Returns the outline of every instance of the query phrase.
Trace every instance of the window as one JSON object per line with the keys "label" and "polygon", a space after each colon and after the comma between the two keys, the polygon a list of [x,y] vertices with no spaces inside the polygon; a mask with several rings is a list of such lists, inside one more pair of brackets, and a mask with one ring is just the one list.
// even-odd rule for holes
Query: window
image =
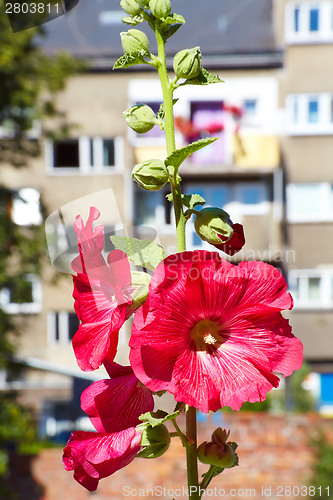
{"label": "window", "polygon": [[[204,137],[208,137],[212,136],[217,137],[223,137],[223,134],[225,126],[225,113],[223,110],[223,101],[196,101],[191,103],[191,113],[192,137],[188,137],[189,141],[196,140]],[[219,140],[211,144],[209,148],[204,148],[191,155],[191,161],[194,163],[222,163],[226,161],[225,141]]]}
{"label": "window", "polygon": [[135,186],[134,197],[134,212],[133,216],[135,225],[137,226],[141,225],[156,226],[165,226],[166,224],[170,224],[170,203],[165,199],[166,191],[162,190],[156,191],[147,191]]}
{"label": "window", "polygon": [[42,291],[41,284],[37,276],[30,274],[24,277],[26,278],[14,281],[0,291],[0,306],[7,314],[32,314],[41,312],[42,300]]}
{"label": "window", "polygon": [[255,99],[249,99],[245,100],[243,105],[244,113],[246,118],[252,118],[256,116],[257,112],[257,100]]}
{"label": "window", "polygon": [[304,270],[293,270],[289,272],[289,285],[295,304],[295,308],[333,308],[333,269],[324,269],[308,270]]}
{"label": "window", "polygon": [[287,43],[316,43],[331,42],[333,39],[333,25],[332,21],[333,11],[333,1],[327,1],[313,2],[309,1],[307,2],[291,2],[286,5],[285,22],[285,35]]}
{"label": "window", "polygon": [[33,188],[22,188],[15,194],[13,198],[12,213],[12,219],[14,223],[22,226],[39,225],[42,223],[42,216],[40,208],[40,195],[38,191]]}
{"label": "window", "polygon": [[72,174],[74,173],[87,174],[109,172],[113,170],[120,171],[122,164],[122,138],[82,137],[78,139],[69,139],[56,141],[47,143],[46,150],[46,156],[47,164],[50,173],[55,174],[57,173],[62,175],[67,173]]}
{"label": "window", "polygon": [[329,183],[304,183],[302,184],[289,184],[287,187],[287,216],[289,222],[333,221],[333,185]]}
{"label": "window", "polygon": [[61,311],[57,312],[52,311],[48,313],[48,317],[47,319],[48,323],[47,327],[49,343],[54,344],[68,344],[73,338],[75,334],[79,327],[80,323],[75,313],[65,311]]}
{"label": "window", "polygon": [[286,97],[286,111],[288,132],[292,135],[306,135],[329,134],[333,134],[333,95],[329,93],[322,93],[318,94],[291,94]]}

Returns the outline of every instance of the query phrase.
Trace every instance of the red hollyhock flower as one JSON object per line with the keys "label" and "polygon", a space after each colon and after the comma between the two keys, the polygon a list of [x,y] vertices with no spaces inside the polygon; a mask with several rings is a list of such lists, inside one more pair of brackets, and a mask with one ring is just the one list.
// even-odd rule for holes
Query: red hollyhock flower
{"label": "red hollyhock flower", "polygon": [[154,410],[154,400],[151,391],[142,385],[134,374],[132,368],[129,366],[124,367],[115,363],[111,363],[105,362],[105,366],[110,376],[110,380],[102,380],[95,382],[82,392],[81,399],[81,407],[86,412],[95,428],[99,432],[117,432],[124,429],[124,422],[126,422],[126,427],[131,427],[140,424],[139,415]]}
{"label": "red hollyhock flower", "polygon": [[73,348],[79,366],[83,371],[95,370],[107,359],[112,362],[116,354],[119,330],[127,317],[129,307],[132,302],[130,294],[132,292],[130,266],[126,254],[118,250],[110,251],[106,263],[102,254],[104,243],[103,226],[98,226],[93,230],[93,221],[99,217],[100,213],[96,208],[91,207],[88,222],[84,225],[81,216],[77,217],[74,226],[77,234],[79,251],[80,255],[73,260],[72,265],[73,270],[77,272],[77,276],[73,276],[74,286],[73,296],[75,300],[74,306],[81,324],[73,339]]}
{"label": "red hollyhock flower", "polygon": [[287,290],[287,285],[279,270],[263,262],[242,262],[237,266],[221,259],[218,254],[204,251],[182,252],[168,257],[156,268],[153,275],[147,300],[135,313],[130,342],[130,362],[135,374],[141,382],[153,391],[167,390],[172,393],[177,401],[182,401],[205,412],[218,410],[226,405],[238,410],[245,401],[255,402],[264,400],[268,391],[279,384],[279,379],[272,371],[288,375],[302,365],[302,344],[291,332],[289,322],[281,316],[280,311],[293,308],[293,301]]}
{"label": "red hollyhock flower", "polygon": [[[236,224],[231,223],[231,227],[232,227],[234,232],[232,237],[224,243],[218,244],[213,244],[217,249],[221,250],[230,256],[232,256],[236,253],[241,250],[245,243],[245,239],[243,227],[241,224],[235,223]],[[221,241],[224,241],[225,237],[219,234]]]}
{"label": "red hollyhock flower", "polygon": [[119,432],[113,433],[105,433],[85,432],[81,431],[73,432],[64,450],[63,459],[64,466],[67,471],[74,470],[74,478],[83,486],[90,491],[96,490],[100,479],[104,478],[110,475],[129,464],[135,457],[141,449],[141,432],[136,430],[133,426]]}

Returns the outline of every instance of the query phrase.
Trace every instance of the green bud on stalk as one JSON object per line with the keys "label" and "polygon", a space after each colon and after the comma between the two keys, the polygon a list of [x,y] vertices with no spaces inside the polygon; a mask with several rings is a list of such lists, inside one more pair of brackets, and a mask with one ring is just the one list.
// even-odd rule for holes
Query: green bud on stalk
{"label": "green bud on stalk", "polygon": [[171,4],[170,0],[150,0],[149,3],[149,7],[151,11],[151,12],[156,18],[161,19],[166,17],[170,15],[171,11]]}
{"label": "green bud on stalk", "polygon": [[120,32],[122,46],[125,53],[138,53],[142,51],[148,55],[149,53],[149,41],[145,33],[139,30],[135,29],[130,29],[126,32]]}
{"label": "green bud on stalk", "polygon": [[195,78],[200,74],[202,66],[201,63],[201,56],[200,47],[195,47],[191,49],[186,49],[182,50],[175,54],[173,64],[174,72],[178,78],[187,79],[191,79]]}
{"label": "green bud on stalk", "polygon": [[140,6],[136,1],[137,0],[121,0],[120,5],[125,12],[130,15],[134,16],[139,15],[142,11],[141,7]]}
{"label": "green bud on stalk", "polygon": [[138,0],[138,1],[140,4],[141,5],[144,7],[147,7],[148,9],[149,5],[149,0]]}
{"label": "green bud on stalk", "polygon": [[138,133],[145,133],[151,130],[155,125],[157,120],[154,111],[147,105],[142,105],[133,106],[124,112],[125,119],[128,126]]}
{"label": "green bud on stalk", "polygon": [[132,173],[132,177],[137,183],[141,187],[147,190],[152,191],[156,191],[160,189],[165,185],[168,180],[168,171],[164,164],[165,163],[158,159],[153,159],[145,162],[141,164],[137,164],[133,169]]}
{"label": "green bud on stalk", "polygon": [[[214,245],[223,243],[229,240],[233,236],[233,232],[232,222],[228,213],[221,209],[213,207],[208,207],[200,210],[196,215],[194,222],[196,232],[201,239],[209,243]],[[222,235],[223,241],[221,238]]]}
{"label": "green bud on stalk", "polygon": [[144,448],[138,455],[139,457],[146,458],[156,458],[160,456],[166,452],[170,444],[170,440],[171,440],[169,432],[167,428],[164,424],[160,424],[159,426],[153,427],[149,425],[144,428],[142,432],[141,444]]}
{"label": "green bud on stalk", "polygon": [[212,435],[212,440],[209,442],[203,442],[198,448],[198,457],[201,462],[207,464],[225,468],[230,468],[234,466],[238,463],[238,459],[237,455],[231,445],[227,440],[229,436],[229,432],[218,427]]}

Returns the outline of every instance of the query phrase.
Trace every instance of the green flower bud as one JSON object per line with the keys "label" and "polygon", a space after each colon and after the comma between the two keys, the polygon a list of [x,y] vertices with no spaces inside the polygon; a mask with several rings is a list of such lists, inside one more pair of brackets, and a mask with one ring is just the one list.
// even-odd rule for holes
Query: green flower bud
{"label": "green flower bud", "polygon": [[213,465],[225,468],[229,468],[232,467],[238,463],[238,457],[230,443],[226,442],[230,433],[220,428],[217,428],[212,435],[212,441],[202,443],[198,448],[198,457],[201,462],[206,464]]}
{"label": "green flower bud", "polygon": [[167,428],[163,423],[159,425],[154,427],[148,425],[142,430],[141,444],[144,448],[138,455],[139,457],[146,458],[155,458],[160,456],[166,452],[170,444],[170,440],[171,440],[169,432]]}
{"label": "green flower bud", "polygon": [[120,32],[122,46],[124,51],[124,52],[133,53],[137,53],[143,51],[147,54],[149,54],[149,42],[146,34],[139,30],[135,29],[130,29],[126,32]]}
{"label": "green flower bud", "polygon": [[194,221],[194,225],[196,232],[201,239],[213,245],[224,243],[233,237],[233,231],[232,222],[228,213],[221,209],[213,207],[208,207],[200,210],[196,216]]}
{"label": "green flower bud", "polygon": [[162,188],[166,183],[168,179],[168,171],[164,164],[165,163],[158,159],[153,159],[145,162],[141,164],[137,164],[133,169],[132,173],[132,177],[137,183],[141,187],[147,190],[152,191],[156,191]]}
{"label": "green flower bud", "polygon": [[138,133],[145,133],[149,131],[153,128],[156,123],[156,117],[154,111],[147,105],[135,105],[130,108],[123,113],[125,117],[126,122],[128,126]]}
{"label": "green flower bud", "polygon": [[151,11],[151,12],[156,18],[161,19],[166,17],[170,15],[171,11],[171,4],[170,0],[150,0],[149,3],[149,7]]}
{"label": "green flower bud", "polygon": [[138,0],[138,1],[140,4],[141,5],[144,7],[149,7],[149,0]]}
{"label": "green flower bud", "polygon": [[128,14],[133,16],[138,15],[142,12],[142,10],[140,6],[136,1],[137,0],[121,0],[120,4],[123,10]]}
{"label": "green flower bud", "polygon": [[174,71],[177,77],[185,79],[191,79],[195,78],[200,74],[201,70],[201,53],[199,47],[195,47],[191,49],[186,49],[182,50],[175,54],[173,64]]}

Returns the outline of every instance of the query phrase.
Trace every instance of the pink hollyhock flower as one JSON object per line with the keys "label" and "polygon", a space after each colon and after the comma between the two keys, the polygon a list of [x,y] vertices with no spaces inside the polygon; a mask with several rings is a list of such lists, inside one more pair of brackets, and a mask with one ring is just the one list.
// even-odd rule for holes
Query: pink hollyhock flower
{"label": "pink hollyhock flower", "polygon": [[140,424],[139,415],[154,410],[154,400],[151,391],[142,385],[134,374],[132,368],[129,366],[124,367],[113,362],[113,364],[106,362],[105,366],[110,376],[110,380],[102,380],[95,382],[82,392],[81,399],[81,407],[86,412],[95,428],[99,432],[117,432],[124,429],[124,422],[127,428]]}
{"label": "pink hollyhock flower", "polygon": [[126,254],[118,249],[109,253],[106,263],[102,254],[104,243],[103,226],[98,226],[93,230],[93,221],[99,217],[100,213],[96,208],[91,207],[89,217],[85,226],[80,215],[77,218],[74,225],[78,238],[79,256],[72,261],[72,268],[78,275],[73,277],[74,287],[73,296],[75,300],[74,306],[81,324],[73,339],[73,348],[78,364],[82,370],[87,371],[96,369],[107,359],[112,362],[116,354],[119,330],[127,317],[128,309],[132,302],[130,294],[132,292],[130,266]]}
{"label": "pink hollyhock flower", "polygon": [[136,430],[133,426],[129,428],[115,433],[105,433],[85,432],[81,431],[73,432],[64,450],[63,459],[64,466],[67,471],[74,470],[74,478],[83,486],[90,491],[96,490],[100,479],[104,478],[110,475],[129,464],[135,457],[141,449],[141,432]]}
{"label": "pink hollyhock flower", "polygon": [[141,382],[153,391],[165,390],[171,392],[177,400],[198,408],[203,412],[216,411],[226,405],[238,410],[245,401],[255,402],[264,400],[268,391],[279,384],[279,379],[272,371],[288,375],[302,365],[302,344],[291,332],[289,322],[283,318],[280,311],[293,308],[293,301],[287,290],[287,285],[279,270],[263,262],[242,262],[237,266],[221,259],[218,254],[205,251],[194,251],[171,255],[158,265],[152,277],[147,300],[135,313],[130,342],[130,362],[135,374]]}
{"label": "pink hollyhock flower", "polygon": [[[243,227],[241,224],[235,223],[236,224],[231,223],[231,226],[234,232],[232,237],[224,243],[218,244],[213,244],[217,249],[221,250],[230,256],[232,256],[236,253],[241,250],[245,243],[245,239]],[[225,236],[218,234],[222,242],[225,240]]]}

